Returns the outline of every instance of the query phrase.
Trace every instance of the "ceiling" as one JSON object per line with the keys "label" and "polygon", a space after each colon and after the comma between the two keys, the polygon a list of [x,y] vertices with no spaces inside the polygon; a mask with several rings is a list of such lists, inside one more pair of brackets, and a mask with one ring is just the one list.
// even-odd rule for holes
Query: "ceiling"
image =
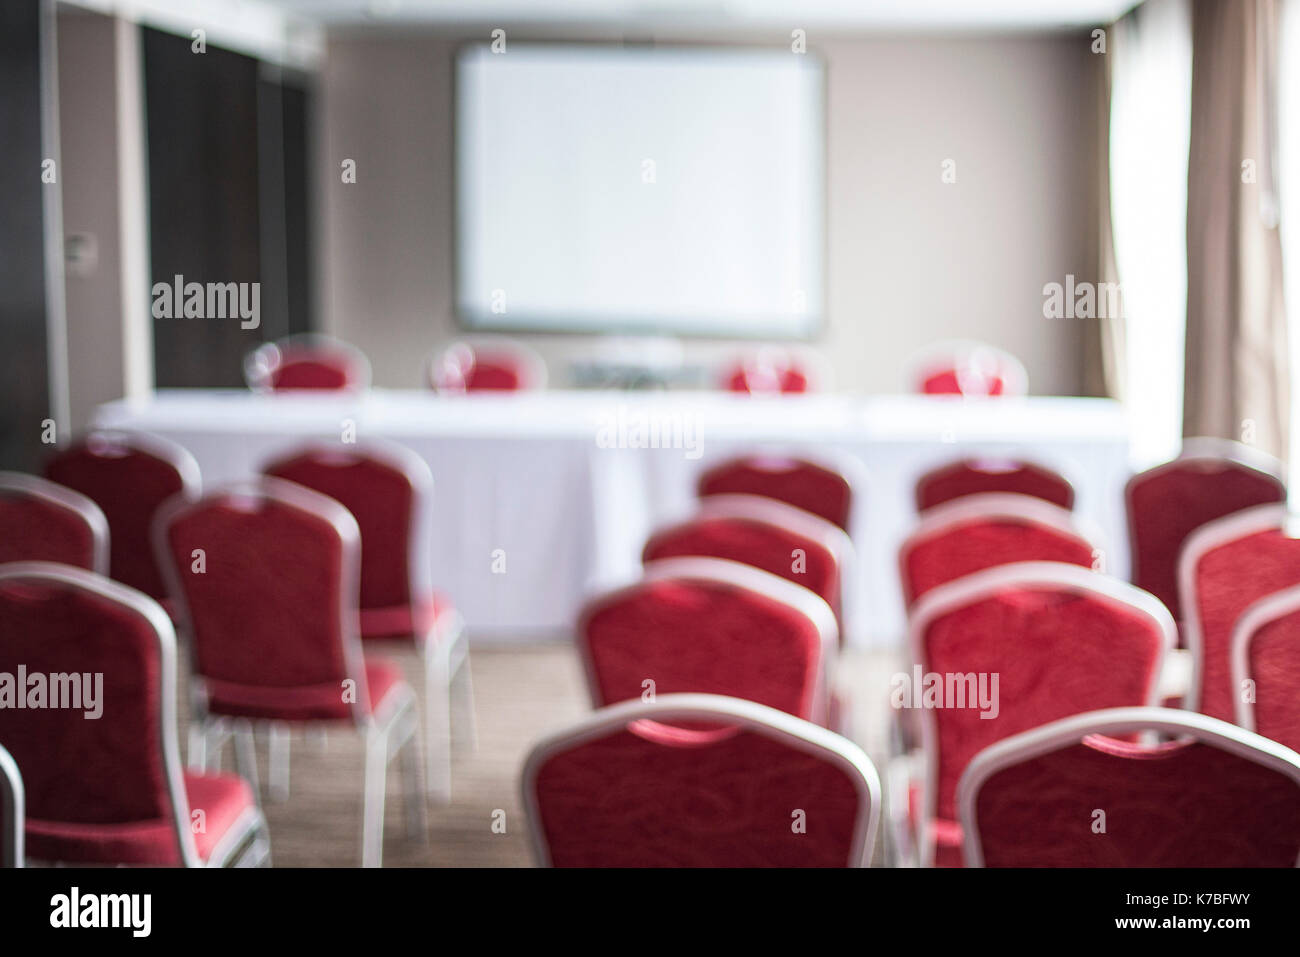
{"label": "ceiling", "polygon": [[452,25],[461,23],[572,24],[755,29],[825,29],[858,31],[1051,30],[1110,24],[1138,0],[261,0],[262,5],[277,8],[289,16],[326,24]]}

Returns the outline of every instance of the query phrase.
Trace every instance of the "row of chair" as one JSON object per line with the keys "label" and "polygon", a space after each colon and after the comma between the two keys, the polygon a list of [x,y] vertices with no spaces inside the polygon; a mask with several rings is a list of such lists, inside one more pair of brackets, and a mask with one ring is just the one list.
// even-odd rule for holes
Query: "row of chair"
{"label": "row of chair", "polygon": [[[250,388],[260,392],[295,390],[360,390],[370,384],[370,365],[364,354],[354,346],[329,337],[312,334],[292,337],[257,348],[245,359],[245,377]],[[545,388],[548,376],[545,362],[537,352],[521,342],[502,337],[480,337],[454,342],[425,361],[425,385],[441,393],[518,391]],[[923,394],[991,397],[1025,395],[1028,381],[1023,364],[1009,353],[978,342],[957,341],[935,344],[912,359],[907,387]],[[807,348],[767,346],[753,350],[725,367],[717,378],[720,388],[734,393],[769,394],[820,392],[829,389],[830,371],[820,354]]]}
{"label": "row of chair", "polygon": [[[1273,658],[1246,657],[1244,667],[1263,666],[1237,716],[1244,729],[1210,717],[1157,707],[1163,661],[1176,645],[1177,628],[1166,604],[1148,592],[1104,574],[1104,553],[1094,530],[1069,512],[1074,491],[1064,478],[1033,464],[966,461],[928,473],[917,485],[918,527],[899,550],[918,700],[926,675],[959,680],[948,691],[972,696],[960,706],[907,703],[921,719],[904,741],[915,749],[889,768],[890,849],[898,861],[929,864],[1296,865],[1300,846],[1296,696],[1300,681],[1300,643],[1286,641],[1285,624],[1300,623],[1300,589],[1269,598],[1244,628],[1264,632]],[[850,836],[875,829],[877,778],[860,750],[822,730],[837,723],[831,701],[833,653],[802,616],[802,629],[782,620],[795,595],[740,561],[826,595],[823,576],[790,574],[789,557],[808,518],[788,509],[795,464],[759,460],[739,466],[766,483],[701,505],[696,517],[651,536],[644,579],[588,606],[578,630],[596,715],[538,745],[524,768],[523,784],[541,860],[556,863],[821,862],[818,847],[789,840],[790,822],[775,816],[719,838],[713,815],[690,812],[671,795],[683,787],[692,807],[722,807],[786,772],[790,760],[747,761],[750,745],[730,747],[733,736],[748,740],[766,720],[773,740],[802,732],[801,759],[814,752],[838,771],[837,821],[837,862],[860,863],[862,848]],[[1197,530],[1193,520],[1276,487],[1266,461],[1229,447],[1214,459],[1204,443],[1190,443],[1181,460],[1135,477],[1128,488],[1131,524],[1143,530],[1134,548],[1174,548],[1190,537],[1183,564],[1197,562],[1197,541],[1220,542],[1219,526],[1244,527],[1249,511]],[[1209,828],[1206,814],[1250,809],[1257,801],[1283,812],[1274,824],[1237,820]],[[684,699],[653,700],[656,691],[723,693],[724,699],[691,702],[689,727],[677,727]],[[669,839],[650,850],[633,839],[662,808]],[[568,817],[600,818],[595,838],[563,826]],[[975,707],[980,676],[998,678],[989,707]],[[1027,807],[1024,781],[1047,782],[1044,802]],[[1169,514],[1150,493],[1164,483],[1178,510]],[[1270,718],[1257,721],[1249,709],[1267,693]],[[640,779],[642,764],[666,779],[663,790]],[[786,500],[758,508],[754,492]],[[1280,707],[1292,710],[1289,722],[1270,724]],[[603,781],[598,799],[580,784]],[[1091,812],[1108,808],[1112,827]],[[621,829],[616,815],[638,822]],[[1277,741],[1250,733],[1256,725]]]}
{"label": "row of chair", "polygon": [[[233,739],[238,770],[257,789],[253,726],[262,725],[271,733],[271,793],[288,796],[288,726],[352,724],[365,736],[367,747],[363,862],[380,863],[385,767],[399,751],[405,758],[412,827],[422,826],[425,787],[443,800],[449,795],[452,697],[459,697],[463,737],[473,741],[473,709],[464,621],[429,582],[431,477],[426,463],[405,449],[384,444],[300,447],[265,464],[262,478],[199,494],[197,467],[186,451],[155,437],[95,433],[51,458],[46,471],[82,488],[87,495],[35,476],[0,475],[0,560],[16,575],[13,589],[0,588],[0,609],[40,592],[45,597],[25,625],[6,623],[0,662],[14,666],[30,661],[50,629],[60,628],[65,607],[97,594],[97,615],[139,613],[160,649],[170,646],[173,617],[188,640],[192,667],[190,767],[199,772],[218,766],[222,745]],[[74,766],[60,763],[79,755],[44,751],[29,737],[30,715],[0,712],[0,740],[12,746],[20,765],[42,783],[29,807],[29,833],[47,819],[87,826],[72,806],[47,803],[53,781],[81,780]],[[361,650],[362,639],[403,639],[419,646],[425,669],[429,771],[427,783],[420,779],[415,698],[396,667]],[[135,746],[162,768],[171,765],[171,754],[150,749],[159,736],[133,737],[134,726],[117,722],[58,725],[90,751]],[[166,651],[129,660],[106,659],[116,671],[112,708],[158,708],[156,696],[139,696],[138,664],[150,674],[175,668]],[[87,672],[86,659],[101,660],[90,639],[97,632],[88,620],[80,622],[81,642],[49,642],[52,672]],[[135,784],[106,769],[102,786],[130,793]],[[175,719],[152,713],[141,718],[168,727]],[[107,579],[110,573],[140,587],[139,591]],[[113,548],[119,542],[138,542],[138,550]]]}

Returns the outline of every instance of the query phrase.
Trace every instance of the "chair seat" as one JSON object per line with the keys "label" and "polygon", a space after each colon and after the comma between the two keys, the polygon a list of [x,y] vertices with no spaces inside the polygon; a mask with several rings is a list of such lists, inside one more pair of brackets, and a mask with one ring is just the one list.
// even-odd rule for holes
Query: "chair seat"
{"label": "chair seat", "polygon": [[[45,821],[29,818],[26,825],[27,855],[34,860],[78,864],[161,866],[177,866],[182,863],[178,851],[174,823],[169,819],[113,824],[101,824]],[[191,811],[191,830],[199,858],[206,863],[214,850],[228,835],[231,829],[257,803],[247,782],[237,775],[217,773],[205,774],[184,772],[184,782]],[[196,822],[202,822],[202,829],[195,829]],[[202,817],[196,817],[194,811],[202,811]]]}
{"label": "chair seat", "polygon": [[425,600],[410,604],[373,608],[364,608],[359,611],[359,628],[363,640],[389,639],[398,638],[417,641],[424,636],[440,630],[441,625],[457,609],[448,597],[436,591],[429,594]]}
{"label": "chair seat", "polygon": [[[963,840],[963,831],[960,822],[941,819],[935,819],[930,822],[930,832],[935,844],[934,867],[964,867],[964,862],[962,850]],[[918,782],[910,782],[908,789],[908,817],[913,833],[919,833],[919,823],[923,817],[923,786]]]}
{"label": "chair seat", "polygon": [[[344,701],[342,688],[335,683],[290,688],[241,685],[204,678],[204,684],[208,693],[207,709],[210,715],[293,722],[346,721],[353,717],[350,702]],[[381,710],[384,700],[394,689],[403,684],[403,675],[397,666],[382,658],[366,658],[365,669],[372,713]]]}

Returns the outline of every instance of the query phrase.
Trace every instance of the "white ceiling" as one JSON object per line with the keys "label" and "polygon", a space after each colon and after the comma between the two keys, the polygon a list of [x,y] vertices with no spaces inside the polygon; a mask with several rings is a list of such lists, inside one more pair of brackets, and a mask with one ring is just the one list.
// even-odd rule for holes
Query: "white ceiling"
{"label": "white ceiling", "polygon": [[813,28],[872,31],[911,30],[1048,30],[1110,24],[1138,0],[259,0],[263,5],[278,8],[293,17],[328,24],[426,24],[489,23],[574,24],[720,28]]}

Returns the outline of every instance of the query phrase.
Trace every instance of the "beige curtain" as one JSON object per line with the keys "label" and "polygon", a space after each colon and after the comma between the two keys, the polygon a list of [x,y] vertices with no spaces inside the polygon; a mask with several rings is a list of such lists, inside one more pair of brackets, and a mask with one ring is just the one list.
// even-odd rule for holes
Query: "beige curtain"
{"label": "beige curtain", "polygon": [[1188,297],[1183,434],[1244,439],[1285,460],[1287,453],[1289,407],[1287,341],[1275,183],[1277,0],[1192,0],[1193,64],[1187,227]]}
{"label": "beige curtain", "polygon": [[[1095,152],[1092,159],[1094,174],[1093,198],[1095,203],[1094,221],[1097,225],[1096,277],[1099,284],[1120,283],[1114,249],[1111,213],[1110,163],[1111,80],[1112,54],[1091,56],[1093,92],[1092,100]],[[1124,399],[1125,363],[1124,313],[1121,307],[1118,313],[1086,324],[1084,330],[1084,390],[1087,395]],[[1121,29],[1108,31],[1113,53],[1115,42],[1122,42]]]}

